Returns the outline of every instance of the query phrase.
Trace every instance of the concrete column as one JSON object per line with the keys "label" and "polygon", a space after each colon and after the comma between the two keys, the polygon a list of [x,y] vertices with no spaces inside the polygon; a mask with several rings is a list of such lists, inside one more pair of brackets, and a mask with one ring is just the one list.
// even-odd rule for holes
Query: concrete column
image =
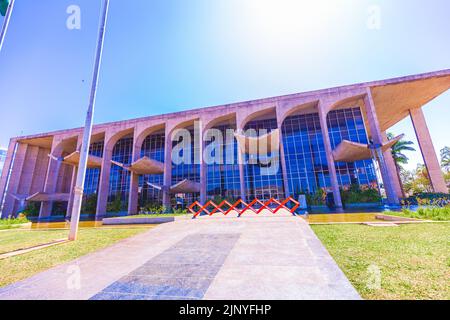
{"label": "concrete column", "polygon": [[[44,189],[44,193],[55,193],[59,174],[61,168],[62,160],[58,158],[57,160],[50,158],[47,173]],[[42,202],[40,210],[39,219],[43,218],[50,217],[53,205],[53,202]]]}
{"label": "concrete column", "polygon": [[164,170],[163,185],[162,189],[163,193],[163,206],[165,206],[167,210],[171,207],[171,200],[170,196],[169,189],[172,184],[172,135],[171,137],[172,132],[172,128],[166,125],[165,134],[165,151]]}
{"label": "concrete column", "polygon": [[242,152],[240,147],[238,145],[238,161],[240,180],[240,185],[241,197],[242,201],[246,202],[247,200],[246,192],[245,179],[245,154]]}
{"label": "concrete column", "polygon": [[383,138],[378,119],[375,107],[370,88],[367,88],[366,93],[364,100],[367,116],[367,120],[369,124],[371,136],[374,145],[377,147],[376,152],[379,164],[383,182],[387,197],[388,203],[392,205],[398,205],[400,202],[394,188],[394,180],[392,174],[388,168],[382,150],[381,152],[381,147],[383,143]]}
{"label": "concrete column", "polygon": [[196,121],[197,130],[194,132],[198,133],[198,137],[197,137],[199,145],[199,156],[195,158],[200,162],[200,199],[199,199],[201,204],[205,204],[206,203],[207,193],[207,166],[204,160],[204,154],[203,154],[205,149],[204,134],[204,128],[203,123],[202,121],[198,121],[197,123]]}
{"label": "concrete column", "polygon": [[10,179],[10,169],[12,168],[14,156],[15,149],[17,144],[15,140],[10,140],[10,141],[3,169],[1,176],[0,183],[0,217],[4,218],[2,214],[4,201],[6,197],[6,190],[8,183]]}
{"label": "concrete column", "polygon": [[[133,215],[138,214],[139,208],[138,209],[139,201],[139,175],[131,172],[130,177],[130,188],[129,192],[128,211],[128,215]],[[141,143],[136,137],[137,132],[135,129],[135,135],[133,141],[133,148],[132,163],[140,159],[142,145],[137,145]]]}
{"label": "concrete column", "polygon": [[46,175],[50,158],[49,160],[48,154],[52,151],[50,149],[42,148],[40,146],[33,175],[32,183],[31,188],[29,194],[34,194],[40,192],[44,189]]}
{"label": "concrete column", "polygon": [[[390,150],[386,150],[383,154],[386,162],[387,167],[391,174],[393,181],[393,185],[395,193],[398,198],[404,198],[405,196],[402,187],[399,175],[395,161],[392,155],[392,149],[388,149]],[[386,132],[383,132],[382,134],[384,142],[388,142]]]}
{"label": "concrete column", "polygon": [[332,190],[335,204],[337,208],[342,208],[342,203],[339,186],[334,159],[333,157],[331,144],[329,136],[327,120],[327,115],[328,113],[323,103],[319,100],[318,109],[319,117],[320,121],[322,134],[323,138],[327,161],[330,177]]}
{"label": "concrete column", "polygon": [[[16,204],[16,199],[11,195],[17,193],[19,185],[23,167],[25,161],[27,146],[26,144],[18,143],[17,150],[14,159],[14,163],[11,164],[11,159],[9,164],[12,165],[12,171],[9,179],[9,183],[4,198],[4,204],[2,212],[2,218],[6,218],[14,214],[14,208]],[[7,168],[5,162],[5,171]],[[10,152],[8,150],[8,155]]]}
{"label": "concrete column", "polygon": [[[39,152],[39,147],[35,146],[28,145],[24,163],[22,169],[20,180],[16,193],[16,194],[20,195],[24,197],[31,195],[32,185],[38,160]],[[25,202],[21,203],[16,203],[13,212],[16,213],[24,209]]]}
{"label": "concrete column", "polygon": [[112,153],[113,146],[108,148],[105,141],[105,146],[103,156],[102,166],[100,176],[98,190],[98,194],[96,214],[96,218],[100,218],[106,215],[107,211],[107,204],[109,192],[110,177]]}
{"label": "concrete column", "polygon": [[78,167],[76,166],[73,167],[71,182],[70,193],[67,209],[66,216],[68,218],[72,217],[71,216],[72,211],[74,196],[74,190],[76,183],[77,175],[78,171]]}
{"label": "concrete column", "polygon": [[448,193],[448,189],[445,182],[438,158],[436,154],[429,130],[423,112],[421,108],[410,110],[410,115],[421,151],[433,190],[437,193]]}
{"label": "concrete column", "polygon": [[[242,151],[237,140],[236,139],[236,143],[238,144],[237,155],[238,153],[238,164],[240,180],[240,188],[241,200],[245,202],[247,202],[246,188],[245,179],[245,155]],[[244,121],[246,114],[242,112],[237,112],[236,115],[236,131],[242,134],[244,131],[244,125],[245,127]]]}
{"label": "concrete column", "polygon": [[280,151],[279,149],[280,155],[280,162],[282,173],[283,180],[285,192],[285,195],[286,199],[290,197],[291,193],[289,189],[288,176],[286,164],[285,154],[283,136],[282,129],[282,125],[283,124],[279,125],[280,134],[279,139],[280,137]]}
{"label": "concrete column", "polygon": [[[69,199],[66,214],[66,218],[71,218],[72,210],[73,209],[74,195],[78,170],[78,166],[74,166],[72,171],[72,175],[70,185],[70,189],[69,194],[70,192]],[[77,141],[77,145],[76,150],[79,151],[81,150],[82,138],[83,137],[78,136]]]}

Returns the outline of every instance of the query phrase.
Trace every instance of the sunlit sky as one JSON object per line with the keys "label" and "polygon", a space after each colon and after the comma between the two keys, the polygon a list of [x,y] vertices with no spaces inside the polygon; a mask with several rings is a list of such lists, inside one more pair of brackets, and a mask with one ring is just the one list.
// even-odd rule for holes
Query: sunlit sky
{"label": "sunlit sky", "polygon": [[[446,0],[388,0],[384,1],[368,0],[315,1],[285,0],[111,0],[103,63],[94,122],[100,123],[202,107],[306,91],[450,68],[450,2]],[[10,27],[0,58],[0,145],[7,146],[10,137],[82,126],[88,100],[101,0],[17,0]],[[424,110],[437,151],[450,143],[450,93],[448,92],[428,104]],[[78,5],[81,9],[81,30],[69,30],[66,26],[68,5]],[[396,134],[406,133],[407,139],[415,141],[415,135],[408,118],[390,130]],[[379,28],[369,28],[368,21],[372,21],[374,9],[380,12]],[[410,169],[423,160],[418,152],[410,154]]]}

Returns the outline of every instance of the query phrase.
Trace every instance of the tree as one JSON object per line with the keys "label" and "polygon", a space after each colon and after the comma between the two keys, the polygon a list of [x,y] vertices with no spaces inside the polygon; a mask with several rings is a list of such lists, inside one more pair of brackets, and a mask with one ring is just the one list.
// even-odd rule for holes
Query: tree
{"label": "tree", "polygon": [[429,193],[433,192],[433,191],[429,178],[428,172],[425,165],[421,164],[418,164],[415,175],[414,186],[414,193],[420,193],[425,192]]}
{"label": "tree", "polygon": [[[396,171],[399,182],[400,181],[403,197],[405,197],[405,190],[402,179],[401,174],[403,169],[402,165],[408,164],[409,158],[403,153],[406,151],[417,151],[413,146],[415,144],[411,141],[401,139],[393,146],[391,150],[394,161],[396,165]],[[387,136],[388,140],[393,140],[396,136],[392,133],[388,133]]]}
{"label": "tree", "polygon": [[450,147],[445,146],[440,152],[441,158],[441,165],[444,170],[448,172],[450,171]]}

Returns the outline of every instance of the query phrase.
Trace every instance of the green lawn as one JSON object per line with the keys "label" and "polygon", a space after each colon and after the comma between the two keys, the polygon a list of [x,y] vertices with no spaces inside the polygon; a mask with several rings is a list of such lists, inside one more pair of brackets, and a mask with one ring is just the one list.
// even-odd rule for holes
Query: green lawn
{"label": "green lawn", "polygon": [[[26,278],[52,267],[72,260],[110,245],[120,240],[136,235],[150,229],[146,228],[113,229],[102,228],[80,229],[78,241],[54,246],[6,259],[0,260],[0,287],[7,285]],[[68,237],[68,230],[42,230],[37,231],[19,230],[14,230],[0,231],[0,252],[15,250],[29,246],[39,245],[54,240]]]}
{"label": "green lawn", "polygon": [[450,207],[432,207],[428,208],[420,208],[416,211],[409,210],[404,208],[401,212],[388,212],[385,214],[392,215],[402,217],[420,219],[439,221],[450,221]]}
{"label": "green lawn", "polygon": [[[372,227],[360,225],[312,225],[313,229],[346,275],[364,299],[450,299],[450,223],[430,223],[428,224],[416,224],[402,225],[398,227]],[[369,289],[367,285],[370,278],[368,268],[371,264],[377,266],[381,271],[381,289]]]}

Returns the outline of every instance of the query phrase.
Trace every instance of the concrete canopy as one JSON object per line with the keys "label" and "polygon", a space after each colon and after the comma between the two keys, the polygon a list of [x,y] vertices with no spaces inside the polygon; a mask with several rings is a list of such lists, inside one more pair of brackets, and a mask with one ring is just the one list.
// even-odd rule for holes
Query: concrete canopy
{"label": "concrete canopy", "polygon": [[[279,150],[280,134],[280,130],[276,129],[264,135],[256,137],[249,136],[235,132],[235,136],[238,142],[239,146],[241,150],[244,154],[253,155],[258,155],[263,156],[269,153],[273,150]],[[265,148],[262,146],[267,146]]]}
{"label": "concrete canopy", "polygon": [[[363,160],[371,159],[372,155],[369,145],[350,141],[344,139],[336,148],[333,152],[333,156],[335,161],[342,162],[353,162]],[[405,136],[401,135],[382,145],[382,151],[384,152],[390,149],[399,141]]]}
{"label": "concrete canopy", "polygon": [[126,165],[115,161],[110,161],[114,164],[136,174],[141,175],[161,174],[164,173],[164,163],[151,159],[147,157],[144,157],[134,162],[130,165]]}
{"label": "concrete canopy", "polygon": [[450,70],[443,70],[435,72],[380,81],[363,84],[364,85],[370,87],[376,108],[381,129],[383,131],[387,130],[394,125],[409,115],[409,110],[419,108],[426,104],[441,94],[450,89]]}
{"label": "concrete canopy", "polygon": [[[65,157],[64,156],[63,163],[65,163],[74,166],[78,166],[78,165],[80,161],[80,153],[79,151],[75,151],[69,155]],[[88,160],[87,167],[90,168],[101,168],[102,162],[102,158],[96,156],[90,155],[88,156]]]}
{"label": "concrete canopy", "polygon": [[[174,185],[170,187],[169,192],[172,194],[176,194],[195,193],[199,193],[200,191],[200,183],[195,182],[185,179]],[[147,181],[147,185],[158,190],[162,190],[163,188],[164,187],[148,182]]]}
{"label": "concrete canopy", "polygon": [[57,193],[51,194],[43,192],[38,192],[26,198],[26,201],[37,202],[47,202],[51,201],[62,202],[68,202],[70,197],[70,193]]}
{"label": "concrete canopy", "polygon": [[185,179],[174,185],[170,187],[170,193],[174,194],[183,193],[199,193],[201,188],[201,187],[200,183],[195,182]]}

